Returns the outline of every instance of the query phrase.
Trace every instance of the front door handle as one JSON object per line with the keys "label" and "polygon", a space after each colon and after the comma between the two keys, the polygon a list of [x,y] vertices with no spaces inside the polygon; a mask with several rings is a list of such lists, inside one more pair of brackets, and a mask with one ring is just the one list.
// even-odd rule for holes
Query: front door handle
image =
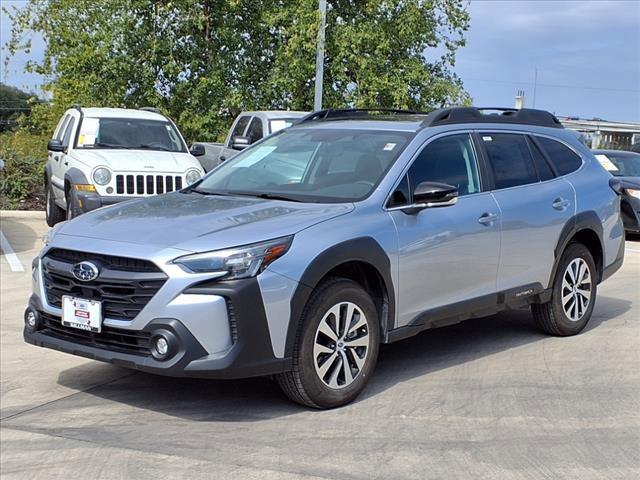
{"label": "front door handle", "polygon": [[567,208],[570,204],[569,200],[559,197],[560,198],[556,198],[552,204],[552,207],[557,210],[562,211],[566,210]]}
{"label": "front door handle", "polygon": [[498,219],[498,215],[493,213],[484,213],[478,218],[478,222],[484,225],[490,225]]}

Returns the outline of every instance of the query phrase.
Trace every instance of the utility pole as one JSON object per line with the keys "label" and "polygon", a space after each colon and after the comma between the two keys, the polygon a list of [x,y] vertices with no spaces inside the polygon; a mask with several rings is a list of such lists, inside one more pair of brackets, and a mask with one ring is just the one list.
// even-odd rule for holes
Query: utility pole
{"label": "utility pole", "polygon": [[534,84],[533,97],[533,108],[535,108],[536,104],[536,94],[537,86],[538,70],[536,66],[535,68]]}
{"label": "utility pole", "polygon": [[319,8],[321,16],[321,22],[317,40],[317,47],[316,68],[315,83],[314,106],[314,111],[322,109],[323,78],[324,64],[325,35],[326,19],[326,0],[319,0]]}

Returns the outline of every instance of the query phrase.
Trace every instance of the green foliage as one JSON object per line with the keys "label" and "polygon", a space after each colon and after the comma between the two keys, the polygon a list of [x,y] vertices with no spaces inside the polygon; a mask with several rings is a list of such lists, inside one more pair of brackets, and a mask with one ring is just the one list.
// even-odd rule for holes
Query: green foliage
{"label": "green foliage", "polygon": [[[40,176],[46,156],[44,146],[62,113],[71,105],[125,107],[154,106],[173,118],[189,142],[222,140],[231,122],[244,109],[313,109],[316,44],[320,19],[317,0],[273,0],[265,3],[252,0],[27,0],[21,7],[3,11],[13,20],[12,36],[7,46],[10,54],[30,48],[30,35],[35,31],[43,36],[47,46],[41,63],[30,62],[26,69],[43,75],[51,102],[34,104],[29,118],[23,117],[17,132],[1,137],[0,155],[7,161],[6,172],[2,174],[2,193],[13,202],[40,190]],[[450,104],[468,104],[470,100],[451,68],[470,21],[462,0],[328,0],[324,92],[324,107],[350,106],[426,110]]]}
{"label": "green foliage", "polygon": [[20,202],[29,199],[33,200],[42,196],[44,166],[47,156],[46,145],[49,135],[30,132],[28,128],[21,128],[13,132],[7,132],[0,134],[0,157],[5,163],[4,167],[0,172],[0,191],[2,208],[16,208]]}
{"label": "green foliage", "polygon": [[[269,2],[246,0],[29,0],[23,8],[8,12],[13,21],[13,34],[8,46],[10,52],[30,48],[28,31],[41,32],[47,44],[43,62],[30,64],[28,68],[51,79],[47,87],[54,101],[49,126],[51,130],[60,113],[73,102],[88,106],[158,107],[171,116],[189,140],[214,140],[223,137],[230,122],[240,111],[248,109],[295,109],[308,110],[312,108],[317,34],[320,20],[317,0],[276,0]],[[463,34],[467,30],[469,19],[462,0],[329,0],[326,31],[325,106],[393,107],[426,110],[442,105],[468,103],[469,98],[450,68],[454,62],[456,49],[464,44]]]}
{"label": "green foliage", "polygon": [[17,88],[0,83],[0,132],[6,131],[16,124],[16,119],[20,114],[24,114],[30,112],[30,100],[35,99],[35,95],[23,91]]}

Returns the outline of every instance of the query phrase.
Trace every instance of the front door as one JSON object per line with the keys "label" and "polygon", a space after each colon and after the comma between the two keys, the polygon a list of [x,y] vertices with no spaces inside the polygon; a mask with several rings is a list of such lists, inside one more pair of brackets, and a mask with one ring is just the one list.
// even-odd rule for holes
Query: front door
{"label": "front door", "polygon": [[407,214],[400,210],[389,211],[397,228],[399,247],[399,263],[398,328],[417,320],[423,312],[457,303],[476,300],[495,294],[500,248],[500,220],[498,206],[490,192],[483,192],[478,172],[478,164],[470,134],[463,133],[444,136],[428,142],[419,154],[403,179],[404,191],[409,192],[418,184],[425,181],[440,182],[457,186],[460,198],[454,206],[427,208],[416,214]]}

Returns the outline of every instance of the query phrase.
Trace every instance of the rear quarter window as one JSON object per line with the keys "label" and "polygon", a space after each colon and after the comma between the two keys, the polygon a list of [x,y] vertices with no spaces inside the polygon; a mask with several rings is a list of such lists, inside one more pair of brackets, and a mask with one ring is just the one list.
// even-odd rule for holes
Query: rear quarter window
{"label": "rear quarter window", "polygon": [[549,158],[559,175],[566,175],[579,169],[582,164],[582,159],[573,151],[558,141],[543,137],[536,137],[536,139]]}

